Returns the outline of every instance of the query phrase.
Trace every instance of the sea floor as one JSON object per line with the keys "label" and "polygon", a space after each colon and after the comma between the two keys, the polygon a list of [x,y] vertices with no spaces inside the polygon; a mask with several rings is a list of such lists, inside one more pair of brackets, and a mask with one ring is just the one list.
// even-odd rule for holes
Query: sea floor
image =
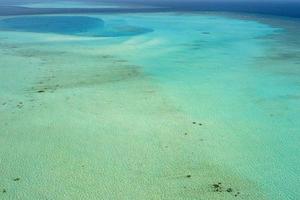
{"label": "sea floor", "polygon": [[[17,25],[1,27],[1,20],[8,17],[0,17],[0,199],[131,199],[171,199],[191,199],[214,200],[220,199],[279,200],[299,200],[300,154],[299,150],[300,140],[300,56],[299,21],[293,19],[208,13],[142,13],[135,14],[77,15],[102,20],[105,25],[102,30],[107,35],[97,35],[99,30],[85,27],[59,34],[54,29],[38,30]],[[78,34],[83,29],[87,29],[88,34]],[[40,20],[37,15],[30,20]]]}

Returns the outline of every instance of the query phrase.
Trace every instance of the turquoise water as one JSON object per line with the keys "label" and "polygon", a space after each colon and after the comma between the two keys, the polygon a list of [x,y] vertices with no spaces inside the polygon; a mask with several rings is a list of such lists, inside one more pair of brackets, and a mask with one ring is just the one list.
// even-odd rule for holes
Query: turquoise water
{"label": "turquoise water", "polygon": [[[299,21],[291,19],[207,13],[153,13],[149,14],[116,14],[81,16],[37,16],[30,18],[28,25],[23,22],[21,27],[11,26],[27,20],[28,17],[13,18],[13,23],[8,23],[9,29],[0,31],[0,122],[0,175],[1,198],[6,199],[173,199],[299,199],[299,147],[300,112],[299,92],[300,58]],[[127,26],[151,30],[141,34],[127,34],[128,28],[116,28],[112,35],[94,35],[88,33],[104,24],[114,27]],[[64,24],[72,24],[68,20],[73,21],[79,29],[63,30],[52,18]],[[32,20],[43,24],[45,19],[53,25],[38,30]],[[96,21],[89,27],[89,23],[77,23],[78,19]],[[3,17],[2,23],[10,19]]]}
{"label": "turquoise water", "polygon": [[33,17],[20,17],[10,18],[4,19],[0,21],[0,30],[11,31],[27,32],[46,33],[52,33],[70,35],[76,35],[98,37],[111,37],[130,36],[147,33],[153,30],[149,29],[131,26],[120,20],[112,22],[106,23],[101,19],[97,18],[80,16],[76,17],[60,16],[35,16]]}

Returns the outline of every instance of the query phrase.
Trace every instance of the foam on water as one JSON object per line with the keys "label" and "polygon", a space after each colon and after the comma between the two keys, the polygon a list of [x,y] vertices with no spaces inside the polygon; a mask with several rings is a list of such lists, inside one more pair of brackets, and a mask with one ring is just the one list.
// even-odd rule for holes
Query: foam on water
{"label": "foam on water", "polygon": [[130,37],[113,37],[89,39],[76,33],[77,40],[73,40],[74,34],[62,34],[66,41],[56,40],[58,31],[49,31],[45,34],[39,31],[23,32],[19,31],[0,31],[0,95],[0,159],[0,189],[5,189],[0,198],[13,199],[170,199],[273,199],[298,199],[299,177],[299,102],[299,57],[295,56],[299,50],[298,29],[291,31],[284,20],[270,19],[270,25],[248,18],[241,19],[227,16],[202,14],[134,14],[85,16],[89,18],[101,19],[111,25],[130,24],[155,31]]}

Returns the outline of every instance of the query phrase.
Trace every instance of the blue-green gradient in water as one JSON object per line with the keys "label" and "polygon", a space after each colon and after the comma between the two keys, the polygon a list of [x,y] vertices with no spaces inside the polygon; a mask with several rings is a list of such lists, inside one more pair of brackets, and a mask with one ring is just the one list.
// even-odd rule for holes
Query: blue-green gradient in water
{"label": "blue-green gradient in water", "polygon": [[15,31],[28,32],[47,33],[51,33],[71,35],[91,36],[96,37],[104,36],[111,37],[130,36],[147,33],[153,30],[149,29],[131,26],[128,25],[122,21],[115,23],[111,24],[107,24],[102,20],[98,18],[89,17],[81,16],[34,16],[32,17],[20,17],[10,18],[4,19],[0,21],[0,29],[8,31],[8,30]]}
{"label": "blue-green gradient in water", "polygon": [[[111,37],[85,37],[92,35],[69,34],[57,31],[21,30],[1,30],[0,35],[0,83],[0,159],[0,189],[5,189],[0,197],[6,199],[196,199],[210,200],[223,199],[275,200],[299,199],[299,132],[300,128],[299,65],[299,21],[271,18],[264,19],[244,16],[196,13],[156,13],[148,14],[91,15],[84,19],[97,18],[110,25],[127,24],[152,30],[146,34],[135,34],[122,38],[122,31]],[[73,16],[68,16],[67,20],[78,19]],[[97,20],[100,30],[103,24]],[[17,23],[26,18],[19,17]]]}

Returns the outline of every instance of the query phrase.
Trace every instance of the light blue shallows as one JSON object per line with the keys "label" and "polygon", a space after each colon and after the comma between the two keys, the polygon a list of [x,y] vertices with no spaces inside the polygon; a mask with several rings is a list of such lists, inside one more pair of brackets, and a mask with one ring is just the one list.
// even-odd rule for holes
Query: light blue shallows
{"label": "light blue shallows", "polygon": [[[286,19],[198,13],[142,14],[116,14],[80,16],[62,15],[58,16],[4,17],[0,19],[0,199],[20,199],[24,200],[43,199],[78,199],[179,200],[186,199],[217,200],[221,199],[274,200],[299,200],[300,176],[299,150],[300,114],[300,61],[299,22]],[[69,28],[64,31],[61,26]]]}

